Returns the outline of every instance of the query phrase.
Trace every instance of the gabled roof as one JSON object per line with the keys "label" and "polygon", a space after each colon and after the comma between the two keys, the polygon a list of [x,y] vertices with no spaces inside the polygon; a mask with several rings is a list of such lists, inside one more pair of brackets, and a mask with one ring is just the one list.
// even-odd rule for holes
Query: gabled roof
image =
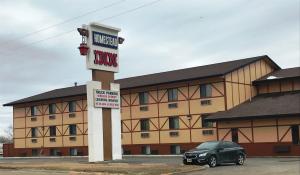
{"label": "gabled roof", "polygon": [[[281,68],[266,55],[262,55],[264,56],[260,56],[243,59],[225,62],[207,65],[189,68],[176,70],[172,71],[158,73],[145,75],[133,77],[116,80],[116,83],[120,83],[121,89],[127,89],[146,86],[162,84],[190,80],[207,78],[212,77],[222,76],[230,72],[252,63],[261,59],[263,59],[272,65],[276,70]],[[82,95],[86,94],[86,89],[85,84],[81,86],[67,87],[68,88],[57,89],[36,95],[30,97],[15,101],[10,103],[4,104],[4,106],[11,106],[17,104],[51,99],[71,96]]]}
{"label": "gabled roof", "polygon": [[280,69],[269,74],[257,80],[253,81],[254,84],[256,84],[264,82],[284,79],[299,78],[300,78],[300,67],[293,67],[295,68]]}
{"label": "gabled roof", "polygon": [[223,120],[246,119],[253,118],[272,117],[299,115],[300,113],[300,91],[292,91],[294,92],[277,93],[265,94],[254,97],[251,101],[248,101],[233,108],[227,111],[218,112],[207,117],[206,119],[212,121]]}

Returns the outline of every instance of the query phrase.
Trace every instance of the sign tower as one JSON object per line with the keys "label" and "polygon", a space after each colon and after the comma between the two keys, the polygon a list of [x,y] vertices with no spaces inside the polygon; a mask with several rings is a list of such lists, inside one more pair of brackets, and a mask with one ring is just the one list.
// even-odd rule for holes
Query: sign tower
{"label": "sign tower", "polygon": [[88,81],[86,86],[88,111],[88,140],[89,162],[96,162],[100,161],[122,159],[121,138],[121,125],[120,102],[120,85],[115,83],[114,82],[114,73],[119,72],[119,55],[118,50],[119,44],[123,43],[124,39],[118,36],[120,29],[97,23],[91,23],[88,25],[83,25],[82,28],[78,28],[78,31],[82,37],[82,42],[79,48],[80,54],[86,56],[86,68],[92,71],[92,81]]}

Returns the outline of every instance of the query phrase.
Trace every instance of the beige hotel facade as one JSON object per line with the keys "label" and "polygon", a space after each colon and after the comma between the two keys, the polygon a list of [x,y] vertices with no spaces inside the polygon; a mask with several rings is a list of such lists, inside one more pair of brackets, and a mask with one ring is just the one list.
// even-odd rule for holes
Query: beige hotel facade
{"label": "beige hotel facade", "polygon": [[[172,71],[115,80],[121,85],[121,110],[122,142],[123,154],[179,154],[194,147],[202,142],[214,140],[232,140],[244,146],[249,155],[298,155],[300,151],[299,144],[299,133],[300,117],[296,109],[289,115],[273,114],[267,118],[262,114],[257,114],[254,118],[244,113],[249,108],[263,111],[268,109],[255,108],[251,105],[261,99],[263,95],[281,95],[285,97],[292,92],[297,95],[289,98],[296,99],[300,89],[300,73],[296,67],[294,71],[282,69],[270,58],[267,55]],[[52,90],[3,105],[13,107],[13,119],[14,137],[13,144],[4,145],[4,156],[71,156],[88,155],[88,124],[86,94],[86,85]],[[277,77],[269,77],[279,71],[283,72],[283,79],[276,83]],[[295,99],[291,104],[296,105],[300,102]],[[278,102],[270,100],[271,105]],[[297,126],[298,128],[298,136],[295,135]],[[231,110],[240,111],[235,113]],[[266,152],[264,149],[271,150]]]}

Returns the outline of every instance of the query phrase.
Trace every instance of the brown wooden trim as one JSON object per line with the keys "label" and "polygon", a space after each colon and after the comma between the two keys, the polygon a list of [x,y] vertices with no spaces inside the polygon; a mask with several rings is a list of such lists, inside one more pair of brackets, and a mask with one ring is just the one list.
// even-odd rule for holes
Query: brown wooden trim
{"label": "brown wooden trim", "polygon": [[238,86],[238,98],[239,96],[238,100],[239,98],[239,103],[237,104],[240,104],[241,103],[240,94],[241,96],[240,91],[240,84],[239,75],[239,71],[237,69],[237,78],[239,83]]}
{"label": "brown wooden trim", "polygon": [[121,99],[123,99],[125,103],[129,106],[130,106],[130,105],[126,99],[125,100],[124,95],[121,95]]}
{"label": "brown wooden trim", "polygon": [[200,119],[201,117],[201,115],[199,115],[195,122],[192,124],[191,128],[195,128],[194,127]]}
{"label": "brown wooden trim", "polygon": [[251,120],[251,133],[252,141],[254,144],[254,131],[253,124],[253,120]]}
{"label": "brown wooden trim", "polygon": [[[196,89],[189,98],[190,100],[194,98],[193,97],[200,88],[200,85],[194,85],[198,87]],[[201,98],[201,97],[200,96],[200,98]]]}
{"label": "brown wooden trim", "polygon": [[178,117],[181,122],[188,128],[190,128],[182,119],[181,117]]}
{"label": "brown wooden trim", "polygon": [[224,91],[224,100],[225,110],[227,111],[228,110],[227,101],[227,89],[225,80],[223,81]]}
{"label": "brown wooden trim", "polygon": [[[178,92],[183,95],[186,101],[190,100],[189,99],[179,88],[177,88]],[[188,86],[187,85],[187,87],[188,87]]]}
{"label": "brown wooden trim", "polygon": [[152,91],[149,91],[148,93],[151,98],[156,102],[154,103],[158,103],[157,99],[154,98],[150,92]]}
{"label": "brown wooden trim", "polygon": [[278,118],[276,118],[276,128],[277,138],[277,142],[279,142],[279,133],[278,122]]}
{"label": "brown wooden trim", "polygon": [[[132,106],[136,101],[139,96],[139,94],[137,94],[134,99],[131,105]],[[133,94],[132,93],[132,95],[133,95]],[[139,104],[139,103],[138,102],[138,104]]]}
{"label": "brown wooden trim", "polygon": [[[233,84],[231,83],[231,88],[232,92],[231,97],[232,95],[232,107],[234,107],[235,106],[234,99]],[[230,73],[231,77],[231,81],[232,81],[232,72]]]}
{"label": "brown wooden trim", "polygon": [[210,85],[218,92],[220,92],[218,93],[222,96],[224,96],[224,92],[223,94],[217,87],[216,89],[216,86],[211,83]]}
{"label": "brown wooden trim", "polygon": [[[121,120],[121,124],[122,124],[129,130],[127,131],[131,131],[131,129],[129,129],[129,128],[125,122]],[[123,131],[122,130],[122,132],[123,132]]]}
{"label": "brown wooden trim", "polygon": [[[162,100],[168,91],[169,90],[165,90],[165,91],[162,96],[159,100],[159,104],[160,102],[161,104]],[[162,89],[161,91],[163,91]]]}
{"label": "brown wooden trim", "polygon": [[138,120],[137,124],[135,126],[132,131],[132,132],[135,131],[136,128],[140,122],[140,120]]}
{"label": "brown wooden trim", "polygon": [[221,140],[224,140],[229,134],[230,132],[231,134],[231,130],[229,129],[228,131]]}
{"label": "brown wooden trim", "polygon": [[[244,95],[245,99],[244,97],[245,101],[247,101],[246,90],[246,85],[244,85]],[[244,84],[246,84],[245,72],[244,68],[246,67],[243,67],[243,74]]]}
{"label": "brown wooden trim", "polygon": [[251,144],[252,142],[253,141],[249,138],[238,128],[238,132],[244,136]]}
{"label": "brown wooden trim", "polygon": [[149,121],[158,131],[158,127],[153,123],[151,119],[149,119]]}
{"label": "brown wooden trim", "polygon": [[[159,139],[159,143],[161,143],[161,135],[160,131],[161,127],[160,124],[161,126],[160,121],[160,116],[159,103],[157,103],[157,110],[158,114],[157,112],[158,120],[158,128],[159,132],[158,133]],[[157,99],[159,99],[159,95],[158,88],[156,88],[156,91]]]}
{"label": "brown wooden trim", "polygon": [[291,129],[291,128],[290,126],[281,138],[280,138],[279,142],[283,142],[282,141],[284,138],[288,133]]}
{"label": "brown wooden trim", "polygon": [[169,119],[168,117],[166,120],[160,128],[161,131],[162,129],[165,125],[166,123]]}

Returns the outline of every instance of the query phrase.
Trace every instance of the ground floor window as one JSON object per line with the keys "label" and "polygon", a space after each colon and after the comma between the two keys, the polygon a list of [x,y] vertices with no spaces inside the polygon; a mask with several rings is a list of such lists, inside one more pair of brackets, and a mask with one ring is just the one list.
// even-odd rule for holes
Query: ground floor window
{"label": "ground floor window", "polygon": [[78,150],[75,148],[70,148],[69,153],[70,156],[77,156],[78,154]]}
{"label": "ground floor window", "polygon": [[181,152],[180,146],[178,145],[171,145],[170,148],[170,153],[173,154],[180,154]]}
{"label": "ground floor window", "polygon": [[299,136],[300,138],[299,129],[299,125],[293,125],[292,127],[291,125],[292,139],[292,143],[295,144],[300,144],[300,140]]}
{"label": "ground floor window", "polygon": [[61,154],[59,149],[50,149],[50,156],[60,156]]}
{"label": "ground floor window", "polygon": [[145,146],[142,146],[141,150],[141,154],[150,155],[151,154],[151,150],[149,145]]}
{"label": "ground floor window", "polygon": [[231,128],[232,140],[232,142],[238,143],[238,128]]}
{"label": "ground floor window", "polygon": [[39,156],[39,150],[37,149],[32,149],[32,156]]}

